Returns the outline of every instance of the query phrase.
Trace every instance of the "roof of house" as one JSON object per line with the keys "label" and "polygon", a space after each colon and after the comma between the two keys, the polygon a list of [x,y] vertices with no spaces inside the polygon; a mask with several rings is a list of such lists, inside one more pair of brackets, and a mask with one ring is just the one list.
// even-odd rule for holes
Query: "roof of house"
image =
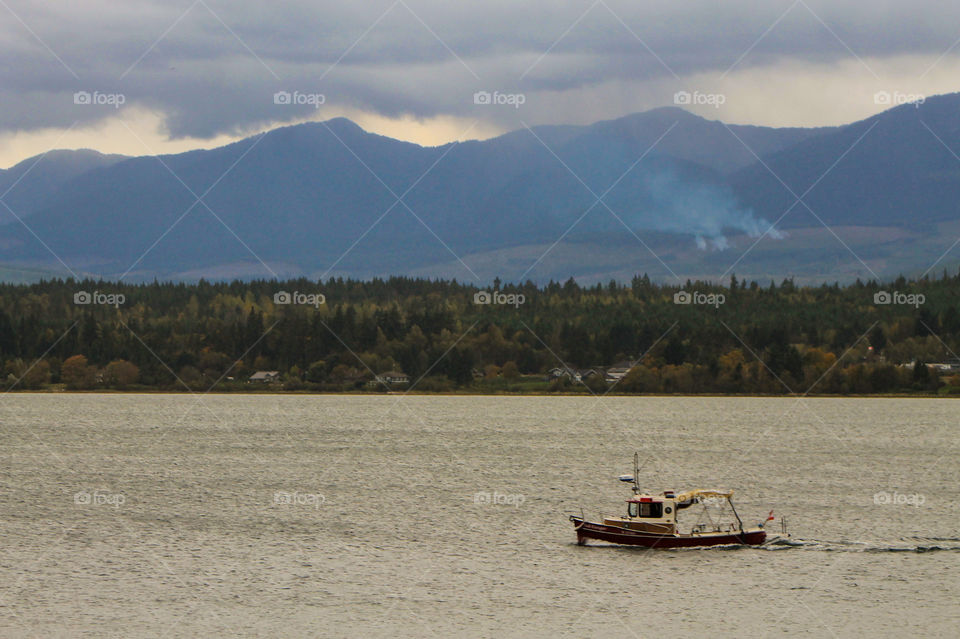
{"label": "roof of house", "polygon": [[279,371],[257,371],[249,378],[252,380],[266,379],[279,376]]}

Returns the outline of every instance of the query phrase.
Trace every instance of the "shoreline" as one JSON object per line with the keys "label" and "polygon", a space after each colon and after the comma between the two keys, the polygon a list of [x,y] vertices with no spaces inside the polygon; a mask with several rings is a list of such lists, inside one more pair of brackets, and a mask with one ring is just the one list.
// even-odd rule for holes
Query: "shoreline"
{"label": "shoreline", "polygon": [[404,392],[399,390],[386,392],[356,391],[343,391],[269,390],[204,390],[132,389],[128,390],[104,389],[69,390],[61,389],[10,389],[3,394],[72,395],[209,395],[318,396],[334,396],[355,397],[394,396],[499,397],[579,397],[600,399],[606,397],[629,398],[773,398],[793,399],[814,398],[860,399],[873,398],[898,399],[960,399],[960,394],[914,393],[841,394],[796,393],[764,394],[684,393],[599,393],[595,394],[578,392],[507,392],[421,391]]}

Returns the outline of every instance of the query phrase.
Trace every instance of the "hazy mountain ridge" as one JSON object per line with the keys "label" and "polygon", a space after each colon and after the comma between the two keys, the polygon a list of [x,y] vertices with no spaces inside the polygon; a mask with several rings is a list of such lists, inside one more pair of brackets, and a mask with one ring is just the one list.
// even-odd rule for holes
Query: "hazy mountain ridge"
{"label": "hazy mountain ridge", "polygon": [[[960,95],[930,97],[922,106],[904,105],[850,125],[815,129],[774,129],[712,122],[671,106],[587,126],[544,126],[518,130],[492,139],[426,147],[369,133],[346,119],[284,127],[216,149],[155,157],[123,158],[77,151],[49,155],[11,193],[7,200],[30,212],[29,227],[77,273],[116,277],[131,269],[130,278],[250,277],[335,274],[361,277],[411,273],[463,278],[578,278],[597,280],[645,271],[656,277],[721,276],[732,263],[744,275],[841,279],[870,274],[860,259],[877,272],[923,270],[954,240],[944,226],[958,219],[955,203],[960,197],[960,163],[943,144],[960,149]],[[50,269],[57,260],[20,224],[4,226],[0,263]],[[738,262],[748,247],[780,217],[787,236],[772,233]],[[815,215],[796,201],[781,179],[799,196],[816,183],[805,199]],[[14,167],[0,174],[0,184],[12,183]],[[562,235],[563,243],[537,262]]]}
{"label": "hazy mountain ridge", "polygon": [[[804,141],[765,158],[766,167],[756,164],[741,170],[730,179],[744,203],[762,214],[776,219],[796,200],[780,181],[781,179],[798,196],[817,183],[804,200],[826,224],[890,225],[913,227],[958,219],[956,202],[960,201],[960,162],[944,144],[954,146],[954,152],[960,151],[960,103],[957,94],[929,98],[921,105],[902,105],[867,119]],[[809,211],[800,205],[782,221],[786,228],[816,224]]]}
{"label": "hazy mountain ridge", "polygon": [[[97,168],[106,167],[116,164],[128,158],[126,156],[104,154],[88,149],[78,150],[54,150],[25,160],[6,170],[0,170],[0,197],[20,217],[29,216],[44,205],[54,193],[68,182]],[[0,224],[15,218],[4,207],[0,207]]]}

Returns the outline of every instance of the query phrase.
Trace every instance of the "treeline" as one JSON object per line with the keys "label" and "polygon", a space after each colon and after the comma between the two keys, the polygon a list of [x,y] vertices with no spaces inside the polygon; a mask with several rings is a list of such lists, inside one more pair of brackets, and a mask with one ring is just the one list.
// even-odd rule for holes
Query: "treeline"
{"label": "treeline", "polygon": [[[0,357],[6,389],[99,388],[182,390],[249,389],[248,377],[256,371],[280,371],[276,389],[329,391],[384,390],[381,372],[405,373],[417,390],[548,391],[651,393],[828,393],[953,392],[960,379],[924,364],[948,361],[960,350],[960,274],[938,278],[799,287],[791,280],[766,284],[731,280],[723,285],[687,281],[683,286],[659,285],[640,275],[627,284],[580,286],[576,282],[495,286],[485,293],[470,284],[395,277],[385,280],[276,281],[127,284],[108,282],[58,280],[29,285],[0,284]],[[599,375],[546,380],[552,369],[603,369],[623,360],[637,365],[616,384]]]}

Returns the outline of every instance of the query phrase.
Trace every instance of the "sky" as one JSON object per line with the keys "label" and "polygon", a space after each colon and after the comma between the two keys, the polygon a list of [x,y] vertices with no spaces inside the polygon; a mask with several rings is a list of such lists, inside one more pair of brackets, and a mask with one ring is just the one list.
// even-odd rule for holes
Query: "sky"
{"label": "sky", "polygon": [[960,7],[924,0],[908,3],[885,0],[834,2],[811,0],[649,2],[645,0],[461,1],[418,0],[251,2],[247,0],[103,1],[0,0],[0,169],[54,148],[93,148],[103,152],[142,155],[215,147],[277,126],[344,116],[370,131],[426,145],[492,137],[504,132],[541,124],[586,124],[659,107],[680,106],[709,119],[770,126],[823,126],[857,121],[903,101],[960,90]]}

